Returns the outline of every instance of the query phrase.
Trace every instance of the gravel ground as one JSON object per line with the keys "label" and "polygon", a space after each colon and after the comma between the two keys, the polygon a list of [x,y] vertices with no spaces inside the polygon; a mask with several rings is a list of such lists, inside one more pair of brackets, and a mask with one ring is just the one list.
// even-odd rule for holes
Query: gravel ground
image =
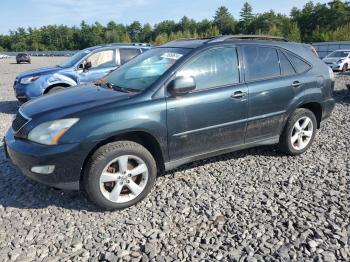
{"label": "gravel ground", "polygon": [[[78,261],[96,260],[113,261],[120,259],[131,261],[214,260],[245,261],[298,260],[329,261],[350,260],[350,192],[350,165],[349,161],[350,143],[350,93],[346,90],[345,83],[350,83],[350,73],[346,75],[338,75],[335,94],[337,105],[332,117],[322,126],[310,151],[299,157],[288,157],[283,155],[274,147],[264,147],[242,151],[193,163],[159,178],[151,195],[138,205],[119,212],[101,212],[88,202],[81,193],[58,191],[28,180],[5,158],[1,142],[0,152],[0,260],[43,261],[71,260]],[[31,66],[11,64],[10,60],[0,61],[0,137],[4,135],[11,123],[11,116],[18,107],[12,91],[12,83],[17,73],[30,68],[59,63],[63,58],[34,58]]]}

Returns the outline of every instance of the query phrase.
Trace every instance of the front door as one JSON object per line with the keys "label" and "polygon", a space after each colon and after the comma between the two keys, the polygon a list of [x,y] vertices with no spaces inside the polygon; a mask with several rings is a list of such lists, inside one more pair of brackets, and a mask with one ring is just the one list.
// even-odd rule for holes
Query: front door
{"label": "front door", "polygon": [[175,97],[169,96],[167,99],[167,120],[169,151],[170,160],[174,160],[216,151],[223,149],[229,148],[236,145],[243,144],[246,126],[247,102],[247,89],[246,85],[240,83],[239,68],[238,64],[237,52],[234,47],[221,47],[207,50],[201,53],[192,59],[181,69],[177,72],[176,76],[192,76],[196,82],[196,89],[189,93],[180,97]]}
{"label": "front door", "polygon": [[107,49],[99,51],[98,51],[90,55],[85,61],[91,63],[91,68],[87,70],[84,71],[81,69],[78,70],[78,78],[79,84],[90,83],[94,81],[102,78],[112,71],[116,69],[118,67],[118,63],[116,57],[116,50],[114,49]]}

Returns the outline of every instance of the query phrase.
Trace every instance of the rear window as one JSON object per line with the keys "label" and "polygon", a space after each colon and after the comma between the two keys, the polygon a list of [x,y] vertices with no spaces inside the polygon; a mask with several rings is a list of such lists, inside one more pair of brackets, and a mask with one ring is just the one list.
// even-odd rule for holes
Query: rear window
{"label": "rear window", "polygon": [[280,76],[281,72],[280,73],[279,59],[277,53],[277,49],[268,47],[248,46],[244,46],[243,50],[245,62],[246,74],[246,80],[251,81],[264,79],[276,77]]}
{"label": "rear window", "polygon": [[290,60],[292,63],[294,67],[298,74],[299,73],[303,73],[309,70],[311,67],[307,62],[290,52],[287,52],[287,55]]}

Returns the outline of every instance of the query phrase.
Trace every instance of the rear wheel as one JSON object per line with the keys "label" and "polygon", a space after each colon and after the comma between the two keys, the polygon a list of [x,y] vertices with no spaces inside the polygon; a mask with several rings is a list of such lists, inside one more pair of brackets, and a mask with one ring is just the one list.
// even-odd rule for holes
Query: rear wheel
{"label": "rear wheel", "polygon": [[157,171],[155,160],[149,151],[141,145],[130,141],[118,141],[101,147],[94,153],[89,162],[82,182],[84,188],[90,200],[100,207],[108,210],[121,209],[129,207],[139,202],[147,196],[151,190],[156,179]]}
{"label": "rear wheel", "polygon": [[291,155],[298,155],[303,153],[308,150],[314,140],[316,132],[317,127],[317,123],[315,115],[310,110],[302,108],[298,108],[292,115],[288,121],[286,125],[282,135],[280,139],[280,144],[279,144],[281,151]]}

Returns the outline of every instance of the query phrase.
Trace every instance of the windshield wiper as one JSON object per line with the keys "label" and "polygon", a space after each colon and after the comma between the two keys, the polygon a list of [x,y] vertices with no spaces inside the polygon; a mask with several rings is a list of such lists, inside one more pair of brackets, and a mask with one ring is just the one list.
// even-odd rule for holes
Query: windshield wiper
{"label": "windshield wiper", "polygon": [[123,87],[118,86],[108,82],[107,81],[106,86],[110,89],[112,89],[116,91],[120,91],[126,93],[133,93],[140,92],[140,90],[136,89],[129,88]]}

